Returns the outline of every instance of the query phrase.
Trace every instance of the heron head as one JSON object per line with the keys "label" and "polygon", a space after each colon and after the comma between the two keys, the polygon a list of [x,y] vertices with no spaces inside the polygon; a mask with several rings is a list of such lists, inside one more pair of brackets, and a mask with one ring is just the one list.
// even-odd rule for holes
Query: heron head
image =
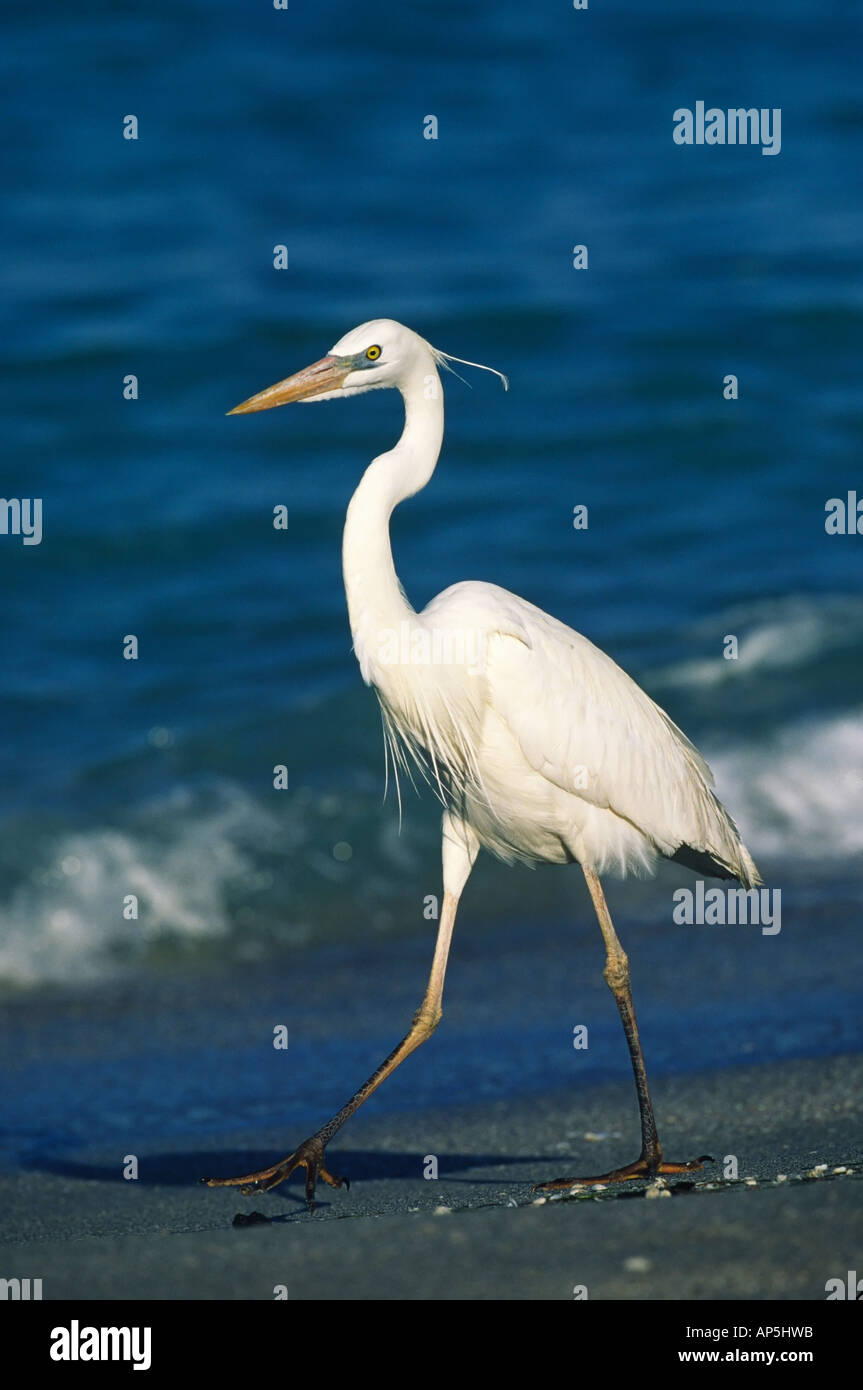
{"label": "heron head", "polygon": [[454,362],[488,371],[500,378],[505,389],[509,386],[506,376],[495,369],[442,352],[404,325],[390,319],[375,319],[352,329],[336,343],[325,357],[246,400],[228,413],[250,413],[298,401],[325,400],[353,396],[372,389],[392,387],[407,390],[410,382],[424,383],[437,366],[448,367]]}
{"label": "heron head", "polygon": [[433,364],[436,352],[419,335],[394,320],[377,319],[354,328],[340,339],[324,357],[298,372],[255,395],[231,410],[228,414],[256,412],[293,402],[332,399],[351,396],[373,389],[399,386],[419,363]]}

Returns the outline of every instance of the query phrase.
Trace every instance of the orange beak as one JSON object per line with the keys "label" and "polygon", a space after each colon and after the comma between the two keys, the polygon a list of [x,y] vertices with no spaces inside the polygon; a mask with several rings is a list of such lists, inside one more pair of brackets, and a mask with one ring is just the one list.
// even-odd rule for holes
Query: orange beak
{"label": "orange beak", "polygon": [[297,373],[269,387],[230,410],[229,415],[255,412],[310,398],[339,388],[354,368],[343,359],[328,355]]}

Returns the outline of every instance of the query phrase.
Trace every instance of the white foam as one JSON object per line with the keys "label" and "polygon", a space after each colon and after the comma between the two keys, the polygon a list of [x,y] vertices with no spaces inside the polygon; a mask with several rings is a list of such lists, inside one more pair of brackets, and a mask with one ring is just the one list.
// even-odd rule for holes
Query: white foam
{"label": "white foam", "polygon": [[[714,645],[715,655],[672,664],[651,674],[649,688],[670,687],[686,688],[715,686],[727,681],[759,673],[789,671],[848,648],[857,649],[863,644],[863,599],[846,595],[807,596],[794,595],[783,598],[758,600],[749,605],[733,608],[707,623],[699,623],[692,632],[701,645],[706,638]],[[736,635],[739,645],[737,658],[729,661],[723,657],[722,642],[726,634]]]}
{"label": "white foam", "polygon": [[[204,797],[181,790],[165,800],[149,804],[141,814],[138,830],[103,829],[59,835],[36,868],[0,908],[0,980],[23,987],[49,981],[81,983],[102,978],[118,961],[131,962],[162,936],[191,941],[220,938],[231,930],[227,893],[233,883],[242,882],[254,866],[242,843],[251,835],[271,839],[277,823],[237,787],[222,785]],[[139,920],[124,919],[124,899],[133,893],[139,900]]]}
{"label": "white foam", "polygon": [[[389,921],[389,905],[403,899],[406,879],[427,881],[429,893],[437,890],[438,865],[431,841],[420,848],[409,825],[396,835],[397,818],[371,789],[348,797],[297,793],[296,803],[274,811],[232,783],[193,792],[183,789],[134,813],[123,828],[104,827],[59,835],[32,850],[39,864],[0,904],[0,983],[17,986],[98,981],[149,956],[168,941],[190,949],[218,950],[222,940],[231,956],[270,949],[267,937],[298,942],[325,930],[329,913],[361,910],[365,922]],[[852,713],[784,727],[769,741],[703,747],[716,775],[718,790],[763,872],[815,874],[817,862],[835,868],[842,860],[858,876],[863,862],[863,708]],[[349,867],[321,850],[321,843],[341,841],[371,823],[377,828],[365,848],[361,880],[346,877]],[[261,940],[247,926],[247,907],[265,878],[275,878],[275,928],[265,918]],[[123,900],[134,892],[141,904],[138,921],[123,919]],[[511,912],[511,900],[504,894],[496,911]],[[308,886],[302,902],[295,891],[299,879]]]}
{"label": "white foam", "polygon": [[747,845],[758,860],[759,855],[782,860],[817,860],[858,859],[854,869],[859,873],[863,851],[863,708],[854,713],[784,728],[771,742],[732,750],[705,750],[716,776],[718,793],[736,820]]}

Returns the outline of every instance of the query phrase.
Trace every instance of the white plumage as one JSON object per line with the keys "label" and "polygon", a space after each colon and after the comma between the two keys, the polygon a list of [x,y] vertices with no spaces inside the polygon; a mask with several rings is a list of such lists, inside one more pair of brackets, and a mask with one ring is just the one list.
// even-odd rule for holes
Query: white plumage
{"label": "white plumage", "polygon": [[247,413],[295,401],[345,397],[381,387],[397,387],[405,403],[405,427],[396,446],[370,463],[348,507],[343,540],[343,570],[354,647],[364,678],[378,693],[392,769],[417,764],[445,804],[443,827],[443,904],[431,977],[421,1006],[404,1040],[329,1123],[274,1167],[241,1178],[213,1180],[213,1185],[241,1184],[248,1192],[273,1187],[299,1166],[305,1166],[307,1199],[313,1203],[316,1179],[342,1185],[324,1166],[324,1152],[333,1135],[405,1057],[430,1035],[440,1019],[445,970],[458,902],[481,845],[505,861],[581,863],[607,948],[605,976],[618,1004],[633,1065],[641,1115],[642,1151],[638,1161],[597,1177],[557,1180],[546,1188],[621,1181],[700,1169],[704,1159],[674,1164],[663,1159],[649,1094],[631,993],[628,960],[617,939],[598,875],[651,870],[661,855],[701,872],[755,886],[761,880],[732,820],[714,793],[711,769],[678,727],[609,657],[584,637],[518,596],[485,582],[460,582],[439,595],[420,613],[414,612],[395,574],[388,526],[394,507],[429,483],[443,439],[443,394],[437,367],[456,361],[398,323],[382,318],[353,329],[319,362],[253,397],[230,413]]}
{"label": "white plumage", "polygon": [[[344,574],[355,649],[365,681],[377,688],[393,752],[400,742],[427,771],[457,821],[466,821],[484,846],[505,860],[580,862],[603,872],[650,871],[658,855],[679,856],[706,871],[750,884],[760,880],[732,821],[712,791],[713,779],[705,761],[672,721],[613,661],[587,639],[518,596],[490,584],[468,580],[445,590],[417,615],[397,581],[389,544],[388,521],[394,506],[427,484],[437,463],[443,432],[443,395],[437,367],[445,357],[404,326],[381,319],[352,331],[331,350],[336,359],[374,343],[382,348],[375,367],[351,373],[343,394],[356,393],[355,376],[375,376],[368,386],[397,385],[407,405],[405,430],[396,448],[372,461],[350,504],[344,536]],[[388,635],[408,629],[409,639],[399,641],[398,660],[385,661]]]}
{"label": "white plumage", "polygon": [[[618,665],[587,639],[518,596],[493,585],[469,580],[451,587],[409,619],[412,633],[428,631],[427,640],[411,643],[420,652],[432,650],[436,633],[476,634],[464,659],[437,666],[417,660],[409,667],[382,668],[369,657],[365,677],[378,688],[391,738],[401,739],[456,815],[465,817],[483,846],[504,860],[581,862],[603,873],[651,872],[659,855],[675,858],[719,877],[737,877],[747,886],[761,880],[734,824],[714,793],[711,769],[685,735]],[[475,653],[482,652],[482,669],[475,670]]]}

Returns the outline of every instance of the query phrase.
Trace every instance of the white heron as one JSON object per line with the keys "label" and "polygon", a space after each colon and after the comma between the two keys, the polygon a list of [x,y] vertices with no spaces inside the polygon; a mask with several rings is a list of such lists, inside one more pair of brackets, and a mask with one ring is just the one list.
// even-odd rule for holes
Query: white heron
{"label": "white heron", "polygon": [[388,524],[396,505],[426,487],[437,465],[444,428],[443,394],[438,368],[454,360],[396,321],[381,319],[362,324],[340,339],[324,358],[240,404],[230,414],[254,412],[293,402],[347,398],[375,388],[397,388],[403,397],[406,423],[396,446],[372,460],[349,504],[343,538],[343,572],[354,648],[364,679],[377,690],[393,767],[416,761],[443,801],[443,900],[433,962],[425,994],[407,1035],[335,1116],[287,1157],[267,1169],[236,1178],[206,1180],[213,1186],[240,1185],[248,1193],[272,1189],[299,1167],[306,1168],[306,1199],[312,1207],[318,1177],[335,1188],[348,1183],[325,1168],[325,1149],[339,1129],[411,1052],[430,1037],[441,1019],[445,971],[458,903],[481,846],[506,861],[580,864],[606,946],[604,977],[617,1002],[630,1054],[640,1109],[642,1145],[638,1160],[606,1174],[538,1184],[544,1189],[623,1181],[700,1169],[707,1157],[680,1163],[664,1160],[653,1113],[632,999],[628,960],[616,934],[601,886],[601,873],[651,869],[660,855],[719,878],[737,879],[747,888],[762,881],[734,823],[716,796],[709,766],[676,725],[615,662],[583,636],[515,594],[488,583],[467,581],[448,588],[417,614],[396,578]]}

